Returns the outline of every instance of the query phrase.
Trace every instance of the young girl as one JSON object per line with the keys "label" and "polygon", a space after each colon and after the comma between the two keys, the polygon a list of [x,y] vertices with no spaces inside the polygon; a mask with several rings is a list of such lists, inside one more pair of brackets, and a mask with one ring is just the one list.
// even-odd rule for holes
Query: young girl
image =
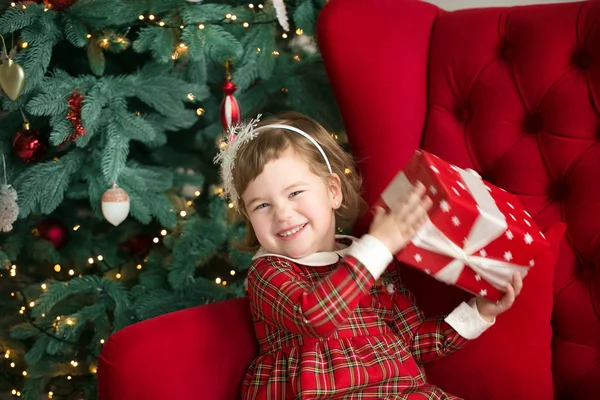
{"label": "young girl", "polygon": [[256,251],[248,276],[248,293],[261,355],[250,365],[243,384],[243,399],[453,399],[457,398],[427,383],[421,363],[449,354],[480,334],[492,325],[496,316],[511,307],[521,288],[520,276],[516,274],[503,299],[496,304],[478,298],[460,305],[444,319],[425,320],[411,294],[402,284],[397,267],[390,268],[394,254],[401,250],[425,221],[431,203],[422,184],[415,188],[408,201],[395,205],[390,212],[377,211],[368,233],[359,239],[335,234],[337,223],[354,221],[361,206],[361,181],[350,158],[324,128],[310,118],[294,113],[285,113],[269,121],[257,124],[256,120],[237,129],[216,159],[220,161],[225,190],[248,223],[246,242],[247,248]]}

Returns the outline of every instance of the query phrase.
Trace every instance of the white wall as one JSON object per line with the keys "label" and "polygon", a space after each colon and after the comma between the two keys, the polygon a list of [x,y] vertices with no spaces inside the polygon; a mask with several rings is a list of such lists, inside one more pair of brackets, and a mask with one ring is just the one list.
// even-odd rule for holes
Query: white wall
{"label": "white wall", "polygon": [[450,10],[454,10],[466,8],[485,7],[503,6],[524,5],[529,4],[552,3],[573,2],[582,0],[424,0],[436,5],[443,9]]}

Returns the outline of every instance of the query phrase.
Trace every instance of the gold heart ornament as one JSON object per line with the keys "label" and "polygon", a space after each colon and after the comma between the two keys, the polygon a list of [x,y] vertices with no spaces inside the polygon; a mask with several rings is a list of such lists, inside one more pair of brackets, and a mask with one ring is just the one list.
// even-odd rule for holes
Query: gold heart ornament
{"label": "gold heart ornament", "polygon": [[25,81],[25,76],[23,68],[18,64],[14,62],[10,57],[5,62],[0,65],[0,85],[9,98],[15,102],[24,89]]}

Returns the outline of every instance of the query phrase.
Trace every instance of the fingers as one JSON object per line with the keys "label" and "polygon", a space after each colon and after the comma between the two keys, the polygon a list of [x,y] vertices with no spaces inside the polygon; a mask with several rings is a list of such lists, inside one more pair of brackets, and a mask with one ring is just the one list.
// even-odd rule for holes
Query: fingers
{"label": "fingers", "polygon": [[420,211],[420,209],[425,209],[427,212],[431,207],[431,201],[428,196],[425,196],[426,190],[423,184],[419,182],[415,187],[411,193],[406,201],[398,204],[393,210],[397,217],[401,219],[404,219]]}
{"label": "fingers", "polygon": [[515,272],[513,276],[512,285],[514,289],[515,295],[516,297],[520,294],[523,287],[523,282],[520,273],[516,272]]}
{"label": "fingers", "polygon": [[376,206],[374,210],[374,216],[373,220],[376,221],[380,220],[383,215],[385,215],[386,211],[384,208],[377,206]]}
{"label": "fingers", "polygon": [[504,296],[501,301],[502,304],[505,309],[507,309],[511,307],[515,300],[516,295],[515,294],[515,290],[511,284],[508,284],[506,288],[506,292]]}

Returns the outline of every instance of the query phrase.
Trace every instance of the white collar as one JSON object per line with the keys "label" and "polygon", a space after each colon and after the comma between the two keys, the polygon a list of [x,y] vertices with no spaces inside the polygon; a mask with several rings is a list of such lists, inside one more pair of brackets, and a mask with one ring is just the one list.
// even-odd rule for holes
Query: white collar
{"label": "white collar", "polygon": [[336,244],[340,245],[339,240],[344,239],[348,239],[352,240],[352,245],[334,251],[318,252],[299,259],[296,259],[272,253],[266,253],[262,247],[257,252],[253,257],[252,260],[264,257],[273,256],[283,258],[302,265],[311,266],[322,266],[331,265],[337,263],[340,258],[344,257],[355,244],[358,239],[352,236],[342,235],[336,235]]}

